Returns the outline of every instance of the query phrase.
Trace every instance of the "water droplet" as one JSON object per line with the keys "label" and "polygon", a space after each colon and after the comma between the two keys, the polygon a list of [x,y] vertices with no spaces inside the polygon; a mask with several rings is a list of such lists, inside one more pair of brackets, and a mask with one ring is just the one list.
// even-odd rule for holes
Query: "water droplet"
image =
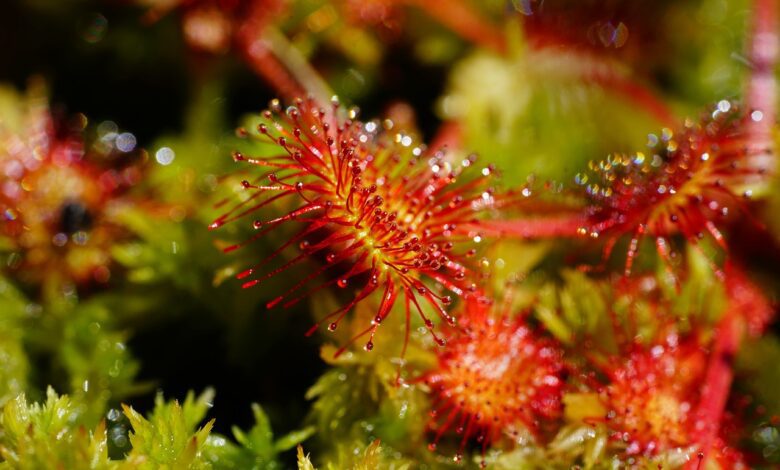
{"label": "water droplet", "polygon": [[120,448],[124,448],[128,443],[128,439],[126,434],[126,430],[124,426],[116,426],[111,428],[109,432],[109,438],[116,447]]}
{"label": "water droplet", "polygon": [[332,253],[330,253],[326,256],[326,260],[328,263],[332,263],[335,261],[336,257],[336,255]]}
{"label": "water droplet", "polygon": [[367,351],[371,351],[373,348],[373,342],[370,341],[365,344],[364,349]]}
{"label": "water droplet", "polygon": [[259,220],[255,220],[253,223],[253,227],[254,229],[258,229],[262,228],[263,224],[263,222]]}
{"label": "water droplet", "polygon": [[338,324],[335,322],[329,324],[328,329],[330,331],[335,331],[337,328]]}
{"label": "water droplet", "polygon": [[120,417],[121,416],[119,410],[113,408],[108,411],[107,415],[107,419],[110,421],[117,421]]}
{"label": "water droplet", "polygon": [[348,279],[344,278],[342,278],[337,281],[337,286],[341,288],[346,288],[348,284]]}

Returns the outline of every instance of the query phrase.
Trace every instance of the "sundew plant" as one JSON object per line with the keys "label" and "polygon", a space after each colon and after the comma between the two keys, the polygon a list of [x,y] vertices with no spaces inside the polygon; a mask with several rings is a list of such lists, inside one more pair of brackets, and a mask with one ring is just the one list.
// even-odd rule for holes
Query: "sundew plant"
{"label": "sundew plant", "polygon": [[772,469],[780,465],[780,332],[776,316],[780,289],[780,181],[778,177],[777,63],[780,52],[780,4],[775,0],[105,0],[8,0],[0,5],[0,469],[226,469],[676,469],[697,470]]}

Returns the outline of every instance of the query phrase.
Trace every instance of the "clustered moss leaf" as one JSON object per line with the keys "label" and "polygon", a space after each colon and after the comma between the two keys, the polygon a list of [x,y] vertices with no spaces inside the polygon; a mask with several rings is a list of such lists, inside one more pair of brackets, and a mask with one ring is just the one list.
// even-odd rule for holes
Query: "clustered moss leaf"
{"label": "clustered moss leaf", "polygon": [[9,283],[4,278],[0,277],[0,365],[0,409],[7,402],[21,393],[25,389],[29,367],[22,340],[23,333],[21,322],[25,312],[26,303],[20,293]]}
{"label": "clustered moss leaf", "polygon": [[44,404],[28,403],[23,393],[4,406],[0,421],[0,468],[26,470],[49,469],[98,470],[118,468],[117,464],[108,460],[106,427],[103,421],[90,430],[81,424],[77,405],[67,396],[59,396],[49,387]]}

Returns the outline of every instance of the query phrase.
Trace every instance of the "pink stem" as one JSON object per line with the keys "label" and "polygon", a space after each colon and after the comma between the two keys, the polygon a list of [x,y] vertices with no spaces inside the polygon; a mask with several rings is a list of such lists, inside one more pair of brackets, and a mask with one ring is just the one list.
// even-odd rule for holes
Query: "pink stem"
{"label": "pink stem", "polygon": [[712,350],[702,392],[702,397],[698,405],[694,426],[693,436],[698,448],[701,449],[701,460],[691,460],[688,469],[700,468],[706,461],[719,434],[722,416],[725,409],[733,378],[732,362],[740,346],[745,329],[742,316],[744,312],[730,306],[717,328],[716,333],[716,340]]}
{"label": "pink stem", "polygon": [[475,230],[484,236],[498,238],[540,239],[553,238],[572,238],[579,237],[578,229],[584,226],[585,220],[580,214],[564,216],[548,217],[533,217],[526,219],[481,221],[477,223],[460,224],[460,230]]}
{"label": "pink stem", "polygon": [[497,25],[492,24],[477,10],[473,8],[465,0],[403,0],[418,7],[460,36],[476,44],[503,54],[506,48],[506,42],[501,30]]}
{"label": "pink stem", "polygon": [[776,0],[754,0],[753,34],[748,53],[752,67],[752,71],[747,88],[745,100],[749,111],[760,111],[764,118],[758,121],[750,120],[749,125],[754,133],[759,137],[766,139],[770,138],[772,129],[776,119],[776,111],[777,89],[774,71],[778,56],[778,8]]}
{"label": "pink stem", "polygon": [[305,96],[305,89],[273,53],[264,37],[264,30],[282,10],[285,2],[278,0],[274,0],[270,2],[260,1],[252,2],[246,18],[241,24],[235,36],[235,42],[242,56],[249,67],[262,78],[278,93],[288,100]]}
{"label": "pink stem", "polygon": [[777,86],[774,74],[778,56],[778,6],[776,0],[754,0],[753,29],[752,40],[749,47],[748,54],[752,67],[752,72],[745,93],[746,112],[751,113],[746,119],[748,153],[751,157],[750,165],[756,168],[761,168],[771,171],[776,170],[772,133],[776,123],[777,103]]}
{"label": "pink stem", "polygon": [[[757,322],[763,327],[769,322],[774,312],[772,307],[759,288],[752,283],[742,271],[733,266],[727,266],[725,285],[728,298],[727,308],[718,325],[701,396],[696,412],[692,436],[701,453],[700,461],[692,460],[687,467],[693,469],[703,466],[712,451],[713,446],[718,439],[723,415],[734,377],[732,363],[748,330],[748,326]],[[760,328],[751,328],[755,334],[760,333]]]}
{"label": "pink stem", "polygon": [[592,74],[583,76],[584,79],[600,85],[605,89],[617,96],[625,98],[627,102],[632,103],[638,106],[659,122],[667,126],[673,126],[678,120],[675,115],[662,100],[647,88],[642,86],[630,77],[623,77],[615,73],[606,74],[597,72]]}
{"label": "pink stem", "polygon": [[435,152],[441,150],[452,150],[461,148],[463,140],[463,130],[461,124],[456,121],[446,121],[440,126],[429,147],[431,151]]}

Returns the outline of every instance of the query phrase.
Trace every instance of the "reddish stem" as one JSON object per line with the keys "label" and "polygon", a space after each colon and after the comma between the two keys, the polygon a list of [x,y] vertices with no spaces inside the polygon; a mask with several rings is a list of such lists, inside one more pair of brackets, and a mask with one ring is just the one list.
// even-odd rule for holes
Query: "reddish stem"
{"label": "reddish stem", "polygon": [[716,331],[716,341],[712,350],[702,392],[702,397],[698,405],[694,427],[693,436],[698,448],[701,449],[701,460],[691,460],[688,469],[700,468],[706,461],[719,434],[721,421],[733,379],[732,361],[738,351],[745,329],[744,325],[743,312],[730,306]]}
{"label": "reddish stem", "polygon": [[235,42],[244,60],[255,73],[268,82],[270,86],[287,100],[306,96],[306,90],[301,84],[275,55],[264,36],[265,30],[284,7],[285,2],[280,0],[273,0],[269,1],[253,1],[246,18],[241,24],[235,36]]}
{"label": "reddish stem", "polygon": [[527,219],[503,220],[496,220],[484,221],[473,224],[461,224],[460,229],[465,231],[474,230],[485,236],[495,238],[515,238],[524,239],[569,238],[579,237],[578,229],[584,226],[585,220],[580,214],[550,217],[531,217]]}
{"label": "reddish stem", "polygon": [[663,125],[670,126],[674,125],[678,120],[675,115],[662,100],[647,88],[632,80],[633,77],[623,77],[616,73],[610,73],[606,74],[597,71],[592,74],[586,74],[583,78],[588,81],[598,84],[610,92],[618,96],[625,98],[627,102],[632,103],[638,106]]}
{"label": "reddish stem", "polygon": [[276,58],[266,46],[261,39],[245,42],[242,48],[243,57],[246,62],[252,69],[255,73],[268,82],[268,84],[286,100],[290,101],[296,98],[306,96],[306,93],[302,86],[298,83],[281,63]]}
{"label": "reddish stem", "polygon": [[[712,448],[719,436],[720,427],[734,375],[732,368],[732,364],[748,329],[748,325],[758,322],[764,327],[773,316],[773,309],[758,287],[753,284],[742,271],[733,266],[728,266],[725,284],[728,301],[726,311],[717,328],[700,400],[697,408],[693,431],[693,440],[701,451],[701,461],[691,461],[687,467],[692,470],[704,464],[712,452]],[[753,333],[760,333],[757,327]]]}
{"label": "reddish stem", "polygon": [[752,66],[752,70],[745,94],[745,101],[748,112],[752,113],[747,121],[748,145],[752,151],[748,154],[757,155],[758,160],[754,164],[763,168],[775,169],[772,134],[776,120],[777,86],[774,74],[778,56],[778,6],[776,0],[754,0],[752,40],[749,47],[748,54]]}
{"label": "reddish stem", "polygon": [[461,124],[456,121],[446,121],[440,126],[429,147],[434,152],[445,149],[451,150],[461,148],[463,140],[463,130]]}
{"label": "reddish stem", "polygon": [[499,53],[504,53],[506,49],[506,42],[504,36],[497,26],[493,24],[478,11],[462,0],[403,0],[418,7],[460,36],[474,43],[486,48],[491,49]]}

